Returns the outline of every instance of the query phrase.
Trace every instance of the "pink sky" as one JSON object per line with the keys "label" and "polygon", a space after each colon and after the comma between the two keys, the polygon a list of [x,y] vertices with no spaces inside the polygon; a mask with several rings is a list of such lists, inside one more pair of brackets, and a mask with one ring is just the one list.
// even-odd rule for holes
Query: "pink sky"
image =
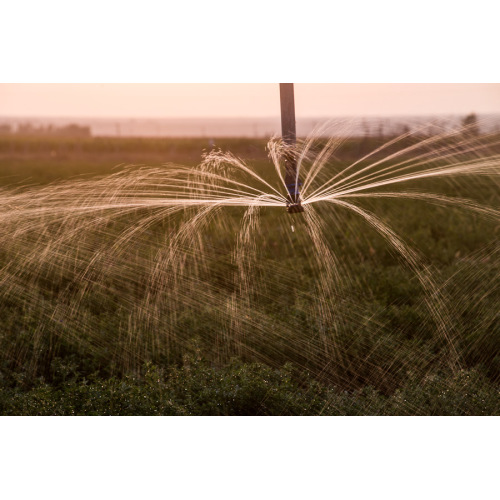
{"label": "pink sky", "polygon": [[[0,84],[0,116],[95,117],[165,117],[242,117],[279,116],[279,84],[126,84],[122,83],[88,84],[25,84]],[[324,84],[299,83],[295,85],[296,116],[313,116],[330,117],[346,115],[391,115],[489,113],[500,113],[500,84]]]}

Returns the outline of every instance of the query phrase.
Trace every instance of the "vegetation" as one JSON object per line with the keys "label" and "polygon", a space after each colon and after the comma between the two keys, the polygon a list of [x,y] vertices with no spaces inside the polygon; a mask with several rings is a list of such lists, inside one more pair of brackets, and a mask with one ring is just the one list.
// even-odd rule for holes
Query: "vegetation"
{"label": "vegetation", "polygon": [[0,414],[7,415],[166,415],[176,416],[199,415],[345,415],[349,416],[368,415],[500,415],[500,401],[498,388],[474,370],[437,374],[423,381],[410,378],[391,395],[384,395],[369,386],[353,391],[323,385],[302,373],[294,374],[291,364],[279,369],[273,369],[261,364],[234,361],[217,369],[201,359],[186,357],[181,367],[162,368],[149,364],[144,366],[141,375],[103,378],[91,376],[87,379],[80,376],[76,367],[57,358],[53,362],[51,383],[41,379],[27,386],[20,375],[14,385],[3,383],[0,387]]}
{"label": "vegetation", "polygon": [[[451,314],[460,365],[450,368],[445,347],[426,303],[426,292],[413,274],[402,266],[384,240],[353,215],[342,214],[342,224],[332,228],[328,241],[352,278],[344,294],[336,296],[339,321],[335,326],[336,345],[343,355],[331,364],[332,352],[325,348],[325,326],[317,318],[317,285],[321,271],[311,266],[299,218],[275,213],[263,209],[255,274],[266,277],[265,285],[272,293],[256,295],[239,304],[241,330],[245,335],[245,349],[233,341],[223,320],[223,300],[236,294],[226,277],[238,271],[231,260],[235,230],[241,222],[242,208],[228,208],[222,225],[208,227],[204,233],[209,269],[199,269],[196,278],[182,289],[187,295],[203,293],[200,282],[214,292],[202,307],[180,299],[169,303],[170,317],[129,325],[130,311],[147,295],[148,274],[137,264],[161,250],[170,227],[158,224],[143,232],[133,255],[126,253],[112,263],[96,263],[102,280],[77,284],[66,274],[39,267],[29,290],[16,291],[15,284],[1,281],[0,326],[0,413],[12,415],[319,415],[499,415],[500,356],[498,223],[453,207],[434,206],[420,201],[379,199],[364,204],[423,254],[426,263],[434,269]],[[26,137],[0,136],[0,183],[8,188],[25,184],[45,184],[78,176],[85,178],[115,172],[118,164],[161,166],[165,162],[196,165],[209,145],[203,140]],[[468,197],[490,206],[499,206],[498,187],[484,178],[446,185],[447,194]],[[250,161],[257,171],[269,169],[263,140],[219,140],[216,145]],[[379,137],[348,140],[335,156],[340,167],[382,144]],[[134,217],[126,217],[106,229],[108,239],[134,224]],[[15,249],[0,248],[0,266],[6,268],[16,257]],[[78,297],[78,316],[63,311]],[[86,235],[92,248],[99,244],[97,233]],[[432,191],[434,181],[419,181],[420,185]],[[294,237],[293,252],[282,244]],[[297,232],[288,231],[291,219]]]}

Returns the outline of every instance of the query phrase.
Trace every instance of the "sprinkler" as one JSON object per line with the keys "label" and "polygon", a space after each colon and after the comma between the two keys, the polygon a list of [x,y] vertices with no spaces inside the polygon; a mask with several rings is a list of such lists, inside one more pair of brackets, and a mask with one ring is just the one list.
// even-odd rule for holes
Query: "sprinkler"
{"label": "sprinkler", "polygon": [[[281,120],[283,141],[292,149],[296,142],[296,132],[293,83],[280,83]],[[287,213],[299,213],[305,211],[301,204],[300,195],[300,188],[302,184],[298,176],[297,167],[297,162],[294,153],[290,151],[285,154],[285,184],[288,192],[287,209]]]}

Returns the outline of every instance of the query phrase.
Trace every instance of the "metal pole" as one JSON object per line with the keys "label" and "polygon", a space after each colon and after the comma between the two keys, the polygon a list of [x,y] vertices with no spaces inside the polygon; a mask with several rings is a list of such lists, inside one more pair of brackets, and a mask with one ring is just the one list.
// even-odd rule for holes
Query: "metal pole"
{"label": "metal pole", "polygon": [[280,83],[280,93],[281,115],[281,119],[282,135],[284,142],[292,146],[296,144],[296,124],[295,117],[294,94],[294,90],[293,83]]}
{"label": "metal pole", "polygon": [[[294,94],[293,83],[280,83],[281,124],[283,141],[288,145],[292,147],[296,145],[296,126],[295,117]],[[297,173],[297,163],[293,151],[285,156],[285,183],[288,191],[289,201],[287,204],[287,209],[289,213],[303,212],[303,207],[301,206],[299,190],[301,183]]]}

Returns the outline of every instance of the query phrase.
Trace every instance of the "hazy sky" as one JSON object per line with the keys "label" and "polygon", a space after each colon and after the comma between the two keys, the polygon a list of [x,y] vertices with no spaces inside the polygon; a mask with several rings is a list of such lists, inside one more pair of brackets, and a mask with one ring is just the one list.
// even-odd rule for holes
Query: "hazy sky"
{"label": "hazy sky", "polygon": [[[95,117],[238,117],[279,116],[279,84],[126,84],[122,83],[88,84],[21,84],[0,84],[0,116]],[[495,113],[500,113],[500,84],[316,84],[295,84],[296,116],[383,115],[434,114]]]}

